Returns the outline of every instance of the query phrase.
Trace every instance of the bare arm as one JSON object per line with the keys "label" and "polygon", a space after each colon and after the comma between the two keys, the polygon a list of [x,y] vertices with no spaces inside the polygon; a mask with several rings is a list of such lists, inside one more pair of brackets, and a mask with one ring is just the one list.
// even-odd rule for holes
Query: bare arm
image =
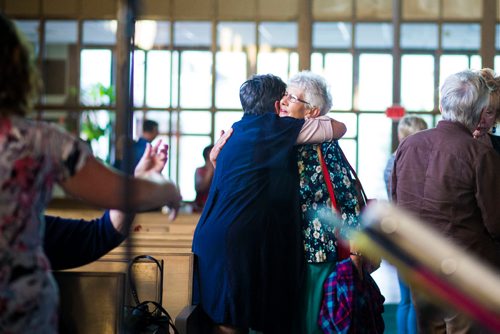
{"label": "bare arm", "polygon": [[[145,173],[148,179],[127,177],[123,174],[108,168],[93,157],[89,157],[84,166],[75,175],[64,181],[61,185],[67,193],[83,200],[88,203],[102,207],[124,210],[138,211],[142,211],[166,205],[175,211],[179,208],[181,199],[180,193],[175,185],[165,180],[158,172],[151,170]],[[129,182],[130,190],[128,208],[124,199],[125,182]]]}
{"label": "bare arm", "polygon": [[345,134],[347,130],[345,124],[326,116],[319,116],[321,117],[312,118],[305,120],[304,124],[299,135],[297,139],[297,144],[306,144],[321,143],[326,141],[330,141],[335,139],[339,139]]}

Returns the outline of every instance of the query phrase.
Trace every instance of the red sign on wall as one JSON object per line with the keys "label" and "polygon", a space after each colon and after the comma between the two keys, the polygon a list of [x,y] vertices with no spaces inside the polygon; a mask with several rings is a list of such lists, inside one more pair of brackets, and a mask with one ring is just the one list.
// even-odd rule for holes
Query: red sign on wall
{"label": "red sign on wall", "polygon": [[394,120],[400,119],[400,118],[404,117],[405,113],[405,108],[401,106],[397,105],[395,105],[388,107],[386,110],[386,116]]}

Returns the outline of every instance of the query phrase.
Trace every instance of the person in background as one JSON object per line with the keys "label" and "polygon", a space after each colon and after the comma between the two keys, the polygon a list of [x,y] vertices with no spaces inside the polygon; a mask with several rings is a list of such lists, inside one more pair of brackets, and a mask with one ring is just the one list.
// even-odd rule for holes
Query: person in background
{"label": "person in background", "polygon": [[[417,334],[417,325],[415,311],[411,298],[410,288],[407,285],[398,274],[398,279],[400,291],[400,302],[398,303],[396,317],[398,334]],[[428,128],[425,120],[417,116],[408,115],[401,119],[398,124],[398,138],[399,142],[410,135]],[[396,152],[394,152],[388,160],[384,173],[384,179],[386,186],[388,198],[391,202],[391,178]]]}
{"label": "person in background", "polygon": [[[181,197],[176,186],[162,178],[158,173],[150,172],[147,176],[150,180],[129,177],[108,168],[92,156],[86,144],[54,125],[39,121],[32,121],[26,117],[38,92],[40,83],[31,54],[26,42],[11,20],[0,14],[0,132],[0,231],[0,310],[0,333],[57,333],[58,291],[50,270],[50,264],[43,250],[43,236],[45,229],[43,213],[51,197],[53,185],[58,183],[68,195],[76,197],[92,205],[114,209],[140,211],[164,205],[171,207],[175,211],[179,209]],[[128,202],[124,200],[123,186],[127,181],[135,191],[129,194]]]}
{"label": "person in background", "polygon": [[214,167],[210,160],[210,153],[214,145],[210,145],[205,147],[203,151],[204,165],[200,167],[196,168],[195,175],[195,183],[196,197],[194,203],[194,212],[201,212],[204,206],[207,199],[213,176],[214,172]]}
{"label": "person in background", "polygon": [[474,132],[474,137],[484,142],[488,145],[491,145],[500,155],[500,136],[492,134],[492,130],[495,129],[495,124],[500,122],[500,77],[496,76],[492,69],[484,68],[480,72],[491,92],[490,95],[488,108],[482,113],[480,122],[477,128]]}
{"label": "person in background", "polygon": [[144,120],[142,128],[142,135],[138,139],[133,145],[133,150],[134,154],[133,158],[134,163],[133,167],[135,168],[143,155],[145,150],[148,143],[151,144],[156,137],[158,136],[159,132],[159,126],[157,122],[152,120]]}
{"label": "person in background", "polygon": [[[53,270],[69,269],[87,264],[98,259],[122,243],[126,238],[134,218],[134,213],[127,213],[117,210],[107,210],[102,217],[91,220],[71,219],[47,215],[44,216],[46,226],[43,245],[45,252]],[[167,147],[159,141],[153,148],[149,143],[140,161],[135,170],[135,176],[140,177],[146,175],[152,171],[161,173],[168,159]]]}
{"label": "person in background", "polygon": [[279,118],[274,109],[285,92],[287,86],[278,77],[271,75],[256,75],[240,86],[240,98],[244,112],[243,119],[233,125],[233,133],[218,157],[217,164],[208,199],[195,231],[193,242],[193,252],[196,256],[193,299],[199,304],[215,325],[214,333],[246,333],[249,328],[267,333],[292,333],[296,317],[303,255],[296,187],[298,183],[294,147],[301,132],[309,142],[321,142],[342,136],[345,130],[337,134],[339,123],[331,119],[305,121],[287,117]]}
{"label": "person in background", "polygon": [[[490,90],[479,72],[468,70],[464,70],[445,79],[440,92],[440,107],[442,118],[435,128],[418,132],[404,139],[397,149],[392,176],[391,191],[393,201],[400,207],[420,219],[466,252],[475,256],[497,269],[500,269],[500,210],[498,210],[498,200],[500,196],[500,156],[492,148],[473,138],[473,133],[478,127],[482,113],[488,108]],[[424,295],[425,291],[419,291],[415,286],[410,286],[416,313],[419,333],[480,333],[482,329],[464,315],[453,310],[445,310],[432,304]]]}

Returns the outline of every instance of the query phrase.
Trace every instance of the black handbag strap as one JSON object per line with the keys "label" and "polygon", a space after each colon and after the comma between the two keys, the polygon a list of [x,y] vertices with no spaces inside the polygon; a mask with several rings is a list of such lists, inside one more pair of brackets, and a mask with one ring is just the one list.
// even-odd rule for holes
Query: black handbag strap
{"label": "black handbag strap", "polygon": [[157,304],[161,305],[162,301],[163,279],[163,261],[161,262],[149,255],[140,255],[135,257],[129,262],[128,269],[128,275],[131,292],[134,299],[136,306],[141,304],[140,300],[138,296],[136,285],[132,273],[132,268],[135,263],[142,259],[146,259],[156,264],[160,272],[160,289],[159,300]]}

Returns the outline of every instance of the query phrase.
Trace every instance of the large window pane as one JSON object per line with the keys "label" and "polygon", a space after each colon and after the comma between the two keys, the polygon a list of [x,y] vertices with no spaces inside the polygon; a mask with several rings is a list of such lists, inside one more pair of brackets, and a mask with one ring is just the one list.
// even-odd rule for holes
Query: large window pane
{"label": "large window pane", "polygon": [[383,173],[388,159],[391,153],[391,135],[392,121],[383,114],[361,114],[359,117],[360,129],[358,145],[359,151],[359,157],[358,174],[363,183],[364,188],[369,198],[378,198],[387,199],[386,187],[383,178]]}
{"label": "large window pane", "polygon": [[329,53],[323,56],[321,53],[313,53],[311,57],[311,70],[316,73],[323,75],[329,84],[331,89],[333,103],[332,110],[350,110],[352,106],[352,55],[348,53]]}
{"label": "large window pane", "polygon": [[256,44],[255,23],[251,22],[222,22],[217,25],[217,46],[223,51],[233,51],[238,52],[242,51],[244,47],[248,47]]}
{"label": "large window pane", "polygon": [[332,109],[336,110],[350,110],[352,107],[352,87],[353,83],[352,78],[352,54],[340,53],[338,54],[327,54],[325,57],[325,63],[324,76],[330,84],[333,103]]}
{"label": "large window pane", "polygon": [[482,60],[481,56],[477,55],[472,55],[470,58],[470,64],[469,68],[475,70],[480,70],[482,67]]}
{"label": "large window pane", "polygon": [[145,52],[140,50],[134,51],[134,61],[133,84],[133,94],[134,106],[139,107],[144,106],[145,86]]}
{"label": "large window pane", "polygon": [[252,22],[222,22],[217,25],[217,45],[220,51],[216,56],[216,96],[215,103],[217,108],[240,108],[238,87],[248,78],[248,68],[256,66],[256,23]]}
{"label": "large window pane", "polygon": [[135,33],[135,43],[137,47],[148,50],[154,46],[161,47],[167,47],[170,43],[170,23],[165,21],[140,20],[136,22]]}
{"label": "large window pane", "polygon": [[215,102],[217,108],[241,108],[239,97],[239,88],[243,82],[247,79],[247,58],[245,52],[218,52],[216,55],[216,98]]}
{"label": "large window pane", "polygon": [[347,131],[343,137],[344,138],[355,138],[357,135],[357,118],[356,114],[352,113],[331,112],[327,115],[339,121],[344,123],[346,125]]}
{"label": "large window pane", "polygon": [[298,72],[297,62],[293,61],[296,57],[292,57],[295,53],[289,53],[285,51],[281,51],[277,52],[259,52],[257,62],[257,74],[266,74],[270,73],[279,76],[282,80],[286,82],[291,74],[292,75]]}
{"label": "large window pane", "polygon": [[313,29],[312,44],[314,48],[347,48],[351,47],[352,41],[352,24],[347,22],[320,22],[316,23],[313,23]]}
{"label": "large window pane", "polygon": [[473,50],[479,50],[480,46],[481,28],[479,24],[443,24],[442,29],[442,43],[443,49],[460,50],[460,49]]}
{"label": "large window pane", "polygon": [[418,111],[431,111],[434,107],[434,57],[431,55],[403,55],[401,63],[401,103],[407,110]]}
{"label": "large window pane", "polygon": [[220,136],[221,130],[226,131],[231,128],[233,124],[241,119],[243,115],[243,111],[232,111],[230,112],[217,112],[215,115],[215,140],[217,140]]}
{"label": "large window pane", "polygon": [[296,48],[298,44],[298,28],[297,23],[293,22],[264,22],[259,25],[258,29],[259,35],[259,42],[262,48],[266,47],[281,48]]}
{"label": "large window pane", "polygon": [[386,54],[361,54],[359,60],[359,72],[358,104],[359,110],[385,110],[388,106],[392,105],[392,74],[393,70],[392,63],[392,55]]}
{"label": "large window pane", "polygon": [[464,55],[444,55],[440,57],[440,87],[446,78],[450,75],[464,70],[469,67],[469,63],[468,56]]}
{"label": "large window pane", "polygon": [[113,20],[102,20],[98,21],[85,21],[83,24],[83,44],[102,45],[113,45],[116,43],[116,39],[117,21]]}
{"label": "large window pane", "polygon": [[180,106],[184,108],[208,108],[211,106],[212,90],[212,78],[211,74],[212,64],[212,56],[211,52],[205,51],[186,51],[181,53]]}
{"label": "large window pane", "polygon": [[438,47],[438,28],[437,24],[427,23],[405,23],[401,25],[401,48],[435,49]]}
{"label": "large window pane", "polygon": [[258,28],[259,34],[259,53],[257,57],[257,74],[264,74],[271,73],[280,77],[286,82],[290,75],[298,72],[298,66],[296,53],[288,51],[289,48],[296,49],[298,42],[297,23],[265,22],[260,24]]}
{"label": "large window pane", "polygon": [[114,102],[114,93],[111,84],[111,72],[112,52],[109,50],[85,49],[81,51],[81,72],[80,76],[81,94],[81,102],[86,105],[108,105]]}
{"label": "large window pane", "polygon": [[146,88],[146,105],[150,107],[166,107],[170,106],[170,89],[171,71],[170,69],[171,55],[170,51],[165,51],[155,50],[147,52],[147,65]]}
{"label": "large window pane", "polygon": [[202,154],[204,148],[210,144],[210,138],[203,136],[181,136],[179,142],[180,161],[179,162],[179,183],[178,183],[183,200],[187,201],[191,201],[195,199],[196,194],[194,186],[194,177],[196,168],[205,164]]}
{"label": "large window pane", "polygon": [[339,145],[340,145],[348,161],[354,169],[357,169],[357,156],[356,152],[357,148],[357,141],[353,139],[340,139],[339,141]]}
{"label": "large window pane", "polygon": [[387,48],[391,48],[393,45],[393,33],[392,24],[386,23],[358,23],[355,27],[356,31],[355,36],[355,46],[359,48],[369,48],[374,49]]}
{"label": "large window pane", "polygon": [[208,112],[194,111],[180,111],[180,130],[181,134],[210,134],[211,128],[211,113],[207,111]]}
{"label": "large window pane", "polygon": [[77,73],[78,64],[76,47],[78,34],[76,21],[47,21],[45,28],[45,44],[42,71],[44,84],[43,89],[43,102],[47,104],[69,104],[73,105],[77,104],[77,99],[76,88],[78,84]]}
{"label": "large window pane", "polygon": [[211,46],[211,22],[200,22],[182,21],[180,22],[174,22],[174,45],[179,46],[203,46],[207,47]]}

